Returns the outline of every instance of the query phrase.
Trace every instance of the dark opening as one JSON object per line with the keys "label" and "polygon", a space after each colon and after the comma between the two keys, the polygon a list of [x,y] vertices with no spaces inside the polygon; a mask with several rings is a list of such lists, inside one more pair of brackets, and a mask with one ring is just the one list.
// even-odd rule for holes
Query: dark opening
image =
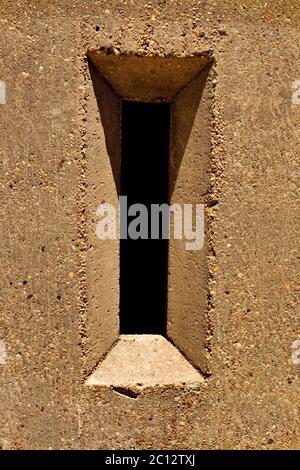
{"label": "dark opening", "polygon": [[[151,239],[150,205],[168,203],[168,167],[170,112],[170,105],[166,103],[146,103],[123,101],[122,108],[121,195],[127,196],[128,207],[135,203],[144,204],[148,210],[148,239],[121,239],[120,246],[120,330],[121,334],[158,334],[165,335],[166,325],[166,305],[168,249],[168,240],[161,237],[161,229],[158,239]],[[125,223],[128,227],[131,221],[136,219],[139,214],[128,218],[126,223],[125,215],[121,212],[121,227]]]}

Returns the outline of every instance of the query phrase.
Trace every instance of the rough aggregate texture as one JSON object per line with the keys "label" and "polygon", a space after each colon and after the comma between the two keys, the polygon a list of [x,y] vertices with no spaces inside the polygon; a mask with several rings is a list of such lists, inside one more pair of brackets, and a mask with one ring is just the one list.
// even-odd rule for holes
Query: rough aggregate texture
{"label": "rough aggregate texture", "polygon": [[[6,349],[6,363],[0,365],[0,444],[3,449],[106,449],[299,448],[299,366],[292,362],[292,343],[300,337],[297,283],[299,276],[297,249],[299,235],[298,180],[300,106],[291,102],[293,80],[299,79],[299,30],[300,10],[299,1],[232,0],[212,1],[99,1],[41,0],[33,2],[0,0],[0,79],[7,83],[6,105],[1,105],[0,196],[1,243],[0,258],[0,338]],[[126,53],[182,57],[205,51],[211,51],[215,62],[211,83],[214,89],[211,129],[210,193],[206,211],[209,219],[209,266],[206,349],[209,373],[200,390],[188,390],[183,387],[147,388],[134,399],[107,388],[85,387],[84,382],[93,367],[87,324],[90,296],[88,278],[89,223],[85,209],[91,182],[89,174],[87,114],[89,73],[87,67],[87,53],[101,48],[113,54]]]}

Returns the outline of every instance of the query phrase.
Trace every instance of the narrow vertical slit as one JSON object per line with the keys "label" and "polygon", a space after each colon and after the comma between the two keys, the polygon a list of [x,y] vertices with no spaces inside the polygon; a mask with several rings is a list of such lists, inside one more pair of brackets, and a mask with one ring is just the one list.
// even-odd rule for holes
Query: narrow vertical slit
{"label": "narrow vertical slit", "polygon": [[[168,240],[162,238],[162,226],[160,222],[159,239],[151,239],[151,230],[153,223],[150,218],[151,210],[151,204],[168,204],[168,171],[170,108],[169,103],[147,103],[122,101],[121,196],[127,196],[127,205],[128,209],[133,204],[142,204],[147,210],[148,215],[147,219],[148,223],[147,238],[128,239],[121,239],[120,246],[120,330],[121,334],[156,334],[165,335],[166,326],[168,254]],[[125,215],[121,210],[121,227],[125,224],[129,227],[131,222],[141,215],[138,211],[135,216],[129,216],[126,223]],[[139,225],[137,229],[145,237],[145,223],[143,227]]]}

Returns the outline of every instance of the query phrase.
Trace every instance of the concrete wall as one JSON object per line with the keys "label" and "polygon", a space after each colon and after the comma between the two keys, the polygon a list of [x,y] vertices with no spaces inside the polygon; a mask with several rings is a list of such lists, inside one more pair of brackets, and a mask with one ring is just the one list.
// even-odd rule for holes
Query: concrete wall
{"label": "concrete wall", "polygon": [[[0,372],[0,444],[4,449],[91,448],[299,448],[299,364],[296,340],[300,339],[299,315],[297,305],[297,235],[299,231],[299,213],[297,201],[300,106],[292,96],[292,83],[300,78],[299,57],[299,31],[300,9],[297,1],[207,1],[171,2],[64,1],[12,2],[1,0],[0,79],[6,83],[6,104],[0,104],[1,173],[0,328],[1,349]],[[210,51],[216,63],[207,83],[212,89],[210,132],[211,140],[207,208],[208,244],[206,260],[208,264],[205,349],[208,375],[199,391],[183,387],[149,388],[132,399],[108,388],[85,387],[84,382],[102,351],[96,338],[102,331],[101,316],[88,317],[92,303],[101,301],[95,283],[101,284],[101,270],[111,269],[112,280],[118,277],[106,248],[96,246],[91,215],[97,204],[97,185],[102,185],[103,194],[114,178],[104,143],[104,131],[97,108],[87,61],[87,52],[105,47],[108,52],[183,56]],[[118,293],[115,281],[102,306],[108,312],[111,302],[116,305]],[[116,319],[104,339],[108,345],[114,341],[118,328]],[[97,167],[93,145],[99,146],[103,166]],[[91,135],[90,118],[101,136]]]}

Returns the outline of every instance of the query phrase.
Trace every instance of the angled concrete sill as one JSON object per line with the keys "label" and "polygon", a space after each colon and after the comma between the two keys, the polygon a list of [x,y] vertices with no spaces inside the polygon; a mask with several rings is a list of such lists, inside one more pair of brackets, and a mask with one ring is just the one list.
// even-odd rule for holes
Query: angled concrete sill
{"label": "angled concrete sill", "polygon": [[204,379],[200,374],[167,339],[159,335],[120,335],[117,343],[100,364],[95,371],[86,381],[86,385],[110,386],[133,390],[156,386],[177,385],[193,386],[199,384],[204,383]]}
{"label": "angled concrete sill", "polygon": [[128,55],[122,55],[106,54],[100,51],[90,51],[88,56],[101,75],[110,85],[117,95],[123,99],[128,100],[150,102],[161,102],[159,101],[171,102],[179,92],[191,82],[212,60],[210,53],[207,51],[192,57],[159,57]]}

